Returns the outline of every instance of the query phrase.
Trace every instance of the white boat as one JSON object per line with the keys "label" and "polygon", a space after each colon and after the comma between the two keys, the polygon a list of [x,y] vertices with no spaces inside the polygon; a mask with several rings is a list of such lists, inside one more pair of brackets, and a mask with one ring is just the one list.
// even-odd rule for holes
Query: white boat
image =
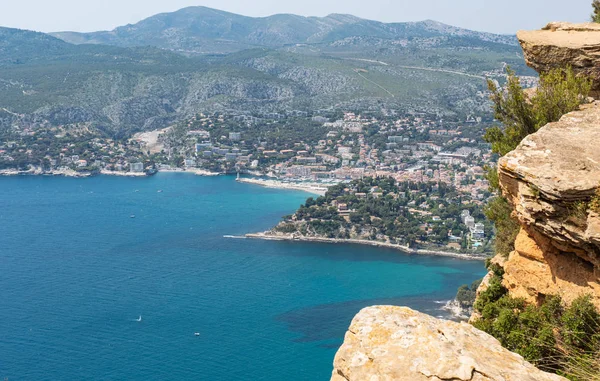
{"label": "white boat", "polygon": [[200,336],[200,333],[199,332],[195,332],[194,335],[195,336]]}
{"label": "white boat", "polygon": [[140,315],[138,319],[136,319],[137,322],[141,322],[142,320],[142,316]]}
{"label": "white boat", "polygon": [[135,218],[135,215],[131,214],[133,215],[130,215],[130,218]]}

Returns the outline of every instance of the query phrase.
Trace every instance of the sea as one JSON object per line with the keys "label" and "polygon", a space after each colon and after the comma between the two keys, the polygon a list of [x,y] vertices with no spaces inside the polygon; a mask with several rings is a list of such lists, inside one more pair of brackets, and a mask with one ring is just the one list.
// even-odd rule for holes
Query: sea
{"label": "sea", "polygon": [[408,255],[395,250],[355,245],[250,240],[242,238],[245,233],[264,231],[295,210],[310,194],[298,191],[271,189],[236,182],[234,176],[200,177],[183,173],[162,173],[146,178],[107,177],[75,178],[30,176],[0,178],[0,380],[329,380],[333,358],[355,313],[370,305],[405,305],[437,316],[448,317],[441,307],[454,296],[457,288],[484,276],[483,262],[431,256]]}

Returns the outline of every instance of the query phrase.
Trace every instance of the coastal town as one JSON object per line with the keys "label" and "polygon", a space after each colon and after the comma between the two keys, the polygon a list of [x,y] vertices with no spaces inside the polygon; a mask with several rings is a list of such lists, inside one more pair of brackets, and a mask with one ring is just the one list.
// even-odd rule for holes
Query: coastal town
{"label": "coastal town", "polygon": [[[320,231],[313,221],[309,221],[313,229],[300,235],[332,239],[364,239],[409,247],[431,247],[482,252],[489,250],[492,230],[481,211],[490,194],[488,182],[485,178],[486,166],[492,165],[493,159],[488,146],[480,137],[484,122],[481,116],[468,116],[464,121],[446,120],[423,113],[398,113],[392,110],[362,113],[339,110],[321,110],[310,115],[305,112],[272,113],[262,116],[230,115],[222,113],[200,114],[165,129],[137,133],[129,138],[112,139],[98,136],[91,126],[64,127],[16,126],[4,132],[0,140],[0,174],[49,174],[69,176],[89,176],[97,174],[129,176],[153,175],[159,171],[184,171],[202,175],[237,174],[238,181],[269,187],[297,189],[315,194],[323,210],[331,210],[342,224]],[[389,198],[404,214],[406,220],[398,221],[395,214],[393,224],[400,224],[404,230],[391,232],[371,225],[370,218],[387,218],[366,210],[360,204],[371,202],[380,203]],[[393,182],[394,191],[382,191],[378,183],[359,192],[360,185],[373,179],[385,179]],[[346,189],[339,194],[341,201],[330,196],[338,184]],[[277,226],[279,232],[292,233],[289,225]],[[354,227],[361,220],[369,226]]]}
{"label": "coastal town", "polygon": [[16,126],[2,133],[0,140],[0,169],[6,171],[47,173],[73,171],[78,173],[111,172],[133,175],[151,173],[155,170],[188,170],[200,173],[246,173],[264,175],[284,181],[332,183],[372,176],[390,176],[398,181],[439,182],[454,186],[462,192],[469,194],[474,201],[483,201],[487,196],[487,182],[483,179],[484,167],[493,161],[488,146],[480,139],[482,124],[481,117],[469,117],[462,122],[438,120],[434,115],[409,115],[397,116],[395,112],[384,110],[377,116],[346,111],[321,112],[325,115],[308,116],[305,112],[296,111],[286,114],[269,114],[262,118],[239,115],[214,114],[210,115],[199,114],[183,123],[161,130],[134,134],[131,138],[112,139],[98,136],[89,126],[63,127]]}

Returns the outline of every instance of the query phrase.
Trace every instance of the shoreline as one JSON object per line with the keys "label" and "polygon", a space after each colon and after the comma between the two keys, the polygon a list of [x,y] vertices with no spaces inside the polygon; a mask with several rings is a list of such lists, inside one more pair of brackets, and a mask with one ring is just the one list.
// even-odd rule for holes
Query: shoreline
{"label": "shoreline", "polygon": [[[43,171],[36,169],[23,171],[14,169],[5,169],[0,171],[0,176],[54,176],[61,177],[84,178],[101,175],[110,176],[133,177],[148,177],[153,176],[147,174],[144,172],[131,172],[119,171],[101,170],[95,173],[89,172],[79,172],[72,169],[61,170]],[[200,176],[220,176],[221,173],[212,172],[200,169],[171,169],[167,170],[159,170],[156,172],[175,173],[188,173]]]}
{"label": "shoreline", "polygon": [[235,180],[241,183],[251,184],[261,186],[268,188],[280,189],[293,190],[298,190],[320,196],[324,196],[328,189],[328,186],[318,183],[304,183],[284,182],[279,180],[269,179],[245,178],[239,178]]}
{"label": "shoreline", "polygon": [[199,176],[218,176],[222,175],[222,173],[216,172],[212,172],[207,170],[196,168],[189,168],[185,169],[181,168],[174,168],[170,169],[161,169],[157,170],[160,174],[160,172],[169,173],[190,173]]}
{"label": "shoreline", "polygon": [[412,249],[402,245],[382,242],[356,239],[340,239],[332,238],[310,237],[298,237],[291,235],[280,235],[268,234],[268,232],[264,232],[262,233],[250,233],[245,235],[246,238],[278,241],[301,242],[311,242],[335,244],[354,244],[377,247],[394,249],[408,254],[427,255],[449,257],[466,260],[486,261],[487,256],[453,252],[449,252],[425,249]]}

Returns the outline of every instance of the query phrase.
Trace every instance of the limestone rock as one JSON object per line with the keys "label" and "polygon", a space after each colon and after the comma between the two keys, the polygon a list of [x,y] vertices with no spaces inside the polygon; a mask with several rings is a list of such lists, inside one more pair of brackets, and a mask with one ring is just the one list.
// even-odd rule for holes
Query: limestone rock
{"label": "limestone rock", "polygon": [[466,323],[459,323],[437,319],[404,307],[376,306],[363,309],[353,320],[342,345],[335,357],[331,381],[439,381],[444,380],[469,381],[550,381],[567,380],[559,376],[543,372],[524,360],[521,356],[504,349],[496,339]]}
{"label": "limestone rock", "polygon": [[597,97],[600,93],[600,25],[593,23],[576,24],[564,23],[551,23],[541,30],[533,31],[518,31],[517,36],[523,49],[526,62],[529,66],[541,73],[557,67],[565,67],[570,64],[576,73],[581,73],[593,78],[593,95]]}
{"label": "limestone rock", "polygon": [[505,270],[504,283],[513,296],[523,297],[530,301],[541,302],[546,295],[559,294],[569,301],[586,292],[594,295],[594,302],[600,309],[600,217],[586,208],[587,204],[600,184],[600,101],[580,111],[573,112],[563,116],[559,122],[549,124],[523,140],[519,147],[499,160],[499,175],[501,188],[513,205],[522,230],[516,241],[516,249],[503,266]]}

